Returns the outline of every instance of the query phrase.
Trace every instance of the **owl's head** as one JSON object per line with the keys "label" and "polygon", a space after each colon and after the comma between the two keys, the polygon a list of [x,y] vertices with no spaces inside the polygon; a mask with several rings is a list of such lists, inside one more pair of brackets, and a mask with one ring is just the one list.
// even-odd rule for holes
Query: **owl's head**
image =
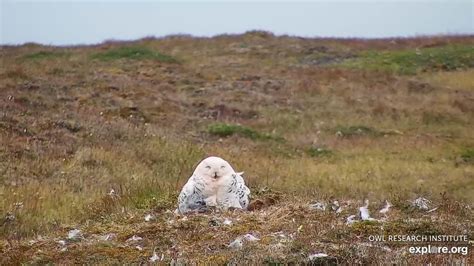
{"label": "owl's head", "polygon": [[236,172],[234,170],[228,162],[221,158],[212,156],[205,159],[199,163],[194,172],[194,175],[198,176],[205,179],[215,181],[219,179],[224,176],[228,176]]}

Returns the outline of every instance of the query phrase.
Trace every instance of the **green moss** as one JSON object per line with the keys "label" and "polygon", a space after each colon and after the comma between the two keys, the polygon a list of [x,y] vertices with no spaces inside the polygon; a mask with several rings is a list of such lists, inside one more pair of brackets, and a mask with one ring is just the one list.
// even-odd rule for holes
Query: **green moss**
{"label": "green moss", "polygon": [[446,45],[448,46],[420,49],[416,49],[392,51],[375,51],[363,52],[354,59],[347,60],[342,64],[349,67],[368,69],[376,69],[387,70],[395,73],[412,75],[420,72],[438,70],[451,71],[459,69],[474,68],[474,47],[469,45]]}
{"label": "green moss", "polygon": [[165,188],[150,182],[149,183],[145,182],[145,184],[137,184],[135,188],[131,188],[129,192],[127,193],[126,198],[123,202],[131,207],[138,209],[151,209],[149,208],[160,209],[173,208],[175,200],[178,196],[175,191],[170,190],[169,188]]}
{"label": "green moss", "polygon": [[271,135],[267,133],[260,133],[253,129],[241,125],[233,124],[219,123],[215,123],[208,126],[208,132],[209,134],[221,137],[228,137],[234,135],[238,135],[255,140],[278,140],[282,141],[283,138],[276,136]]}
{"label": "green moss", "polygon": [[211,124],[208,128],[208,132],[213,135],[215,135],[221,137],[227,137],[236,134],[241,134],[244,136],[251,138],[255,138],[258,134],[257,132],[249,128],[239,125],[220,123],[214,123],[216,124]]}
{"label": "green moss", "polygon": [[461,153],[460,157],[464,162],[469,163],[474,163],[474,149],[466,149]]}
{"label": "green moss", "polygon": [[351,231],[359,235],[362,234],[375,234],[380,233],[380,223],[377,221],[359,221],[361,222],[354,223],[351,228]]}
{"label": "green moss", "polygon": [[161,62],[172,63],[177,63],[176,59],[168,55],[163,54],[145,47],[137,46],[129,46],[125,47],[122,47],[111,49],[105,52],[93,54],[92,58],[104,61],[108,61],[121,59],[140,60],[156,60]]}
{"label": "green moss", "polygon": [[311,157],[328,157],[332,155],[333,155],[333,151],[330,150],[325,148],[317,147],[312,147],[308,149],[307,152]]}

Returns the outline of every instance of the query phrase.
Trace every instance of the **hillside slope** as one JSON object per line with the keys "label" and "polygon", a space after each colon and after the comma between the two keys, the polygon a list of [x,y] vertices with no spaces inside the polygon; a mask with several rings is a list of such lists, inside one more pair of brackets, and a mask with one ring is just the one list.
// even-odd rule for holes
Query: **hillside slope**
{"label": "hillside slope", "polygon": [[[370,242],[368,236],[386,234],[469,235],[472,240],[472,205],[474,192],[474,36],[464,36],[369,40],[355,39],[307,39],[255,31],[240,35],[225,35],[208,38],[173,36],[160,39],[148,38],[131,42],[108,42],[92,46],[53,47],[34,44],[1,47],[0,82],[0,213],[4,218],[0,228],[0,263],[140,263],[148,261],[154,252],[166,262],[274,263],[307,261],[310,254],[325,253],[330,257],[315,259],[315,263],[370,263],[381,262],[438,263],[469,258],[465,255],[412,255],[407,252],[407,244]],[[179,190],[202,158],[211,155],[222,156],[237,170],[244,172],[258,209],[248,212],[210,213],[180,217],[173,214]],[[378,221],[365,221],[347,225],[346,218],[357,213],[365,198],[370,200],[369,210]],[[340,213],[310,209],[310,202],[330,203],[337,199],[344,208]],[[249,233],[260,239],[235,250],[227,246],[237,237]],[[431,213],[414,207],[410,202],[419,197],[429,198]],[[394,205],[387,215],[377,213],[386,199]],[[81,229],[82,237],[66,239],[71,229]],[[134,235],[143,239],[126,241]],[[154,219],[144,220],[151,213]]]}

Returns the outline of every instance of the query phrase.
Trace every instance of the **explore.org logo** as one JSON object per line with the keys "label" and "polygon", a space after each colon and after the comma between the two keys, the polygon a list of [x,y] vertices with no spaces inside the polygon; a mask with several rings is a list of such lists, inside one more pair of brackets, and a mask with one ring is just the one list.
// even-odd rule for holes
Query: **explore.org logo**
{"label": "explore.org logo", "polygon": [[468,235],[369,235],[367,239],[371,242],[385,242],[391,244],[395,244],[399,245],[408,244],[408,252],[412,254],[455,254],[468,255],[470,242]]}
{"label": "explore.org logo", "polygon": [[434,246],[429,245],[425,246],[412,246],[408,248],[408,251],[412,254],[457,254],[468,255],[468,246],[454,246],[450,247],[444,246]]}

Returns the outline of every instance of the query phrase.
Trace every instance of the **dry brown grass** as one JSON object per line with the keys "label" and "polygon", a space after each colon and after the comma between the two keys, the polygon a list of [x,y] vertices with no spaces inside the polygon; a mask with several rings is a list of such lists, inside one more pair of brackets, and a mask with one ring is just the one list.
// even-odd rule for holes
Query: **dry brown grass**
{"label": "dry brown grass", "polygon": [[[314,252],[327,252],[336,262],[357,263],[440,263],[458,258],[443,256],[411,256],[403,252],[407,246],[390,246],[391,252],[375,247],[364,246],[370,233],[412,233],[467,234],[471,236],[472,211],[466,207],[474,201],[474,169],[472,163],[462,157],[463,152],[473,148],[474,96],[472,70],[434,71],[407,75],[383,70],[348,68],[343,62],[372,50],[384,52],[418,49],[442,49],[451,45],[468,46],[474,44],[473,36],[433,37],[394,40],[314,39],[275,36],[264,32],[251,32],[243,35],[197,38],[178,36],[160,39],[147,38],[133,42],[108,42],[96,46],[59,48],[30,45],[2,48],[0,71],[0,214],[5,217],[0,229],[2,264],[33,263],[145,263],[155,249],[166,261],[227,262],[301,262]],[[185,220],[166,211],[174,210],[177,194],[199,160],[208,155],[218,155],[228,160],[238,171],[243,171],[255,198],[277,197],[277,203],[254,212],[194,215]],[[386,198],[396,204],[387,222],[380,224],[362,223],[346,227],[344,218],[355,213],[365,197],[371,200],[373,213]],[[309,201],[337,199],[348,205],[342,215],[307,210]],[[240,126],[262,138],[237,134],[227,137],[209,135],[209,126],[217,122]],[[411,209],[406,202],[419,196],[430,198],[441,209],[429,214]],[[237,236],[251,232],[261,237],[261,241],[247,245],[241,251],[232,251],[226,245]],[[67,244],[67,251],[61,252],[56,240],[63,239],[70,228],[79,228],[85,233],[85,240]],[[145,238],[141,252],[124,241],[135,234]],[[97,241],[97,236],[114,232],[118,237],[112,241]],[[210,225],[225,218],[233,220],[234,226]],[[148,224],[143,221],[145,213],[153,213],[158,219]],[[278,244],[278,231],[294,237]],[[268,192],[257,192],[266,186],[279,195]],[[97,54],[114,55],[105,59]],[[126,49],[141,52],[137,56]],[[113,189],[117,196],[107,195]]]}

